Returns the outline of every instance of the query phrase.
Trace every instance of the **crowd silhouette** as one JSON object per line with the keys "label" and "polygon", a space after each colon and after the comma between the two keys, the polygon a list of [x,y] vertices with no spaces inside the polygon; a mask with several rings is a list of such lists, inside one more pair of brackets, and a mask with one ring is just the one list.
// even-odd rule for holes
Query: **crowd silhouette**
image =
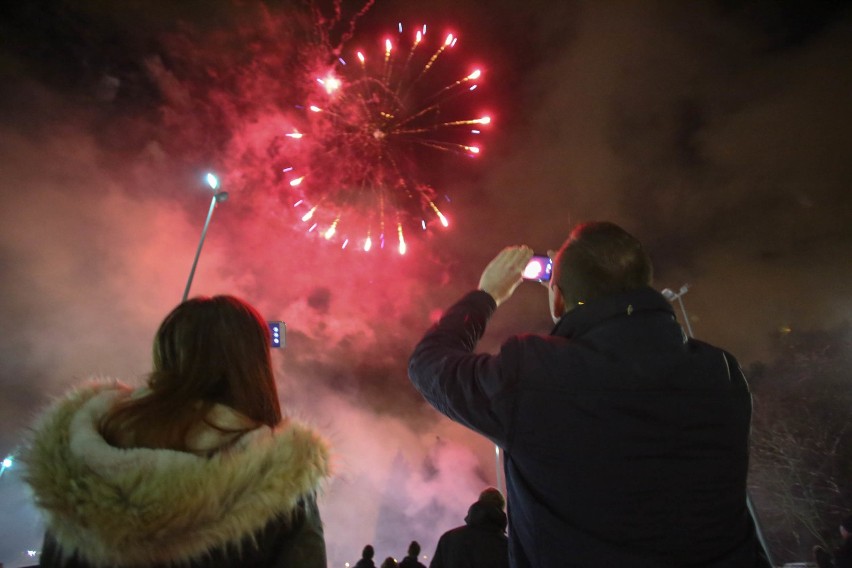
{"label": "crowd silhouette", "polygon": [[[506,502],[502,493],[494,487],[488,487],[481,492],[475,502],[469,508],[463,524],[442,533],[433,556],[424,555],[423,560],[430,559],[429,568],[505,568],[509,567],[508,540],[506,535],[507,519],[505,511]],[[379,568],[427,568],[419,559],[422,546],[415,540],[409,544],[407,555],[399,562],[392,556],[386,558]],[[374,558],[375,552],[373,545],[369,544],[363,548],[361,558],[354,564],[354,568],[375,568]]]}

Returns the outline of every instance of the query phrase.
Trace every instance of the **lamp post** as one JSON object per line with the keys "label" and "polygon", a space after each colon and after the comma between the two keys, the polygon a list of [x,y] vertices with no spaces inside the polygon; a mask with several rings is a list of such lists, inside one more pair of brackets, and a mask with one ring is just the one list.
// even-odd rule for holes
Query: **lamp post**
{"label": "lamp post", "polygon": [[206,176],[206,182],[214,192],[211,201],[209,210],[202,231],[200,240],[191,269],[183,296],[181,300],[186,302],[197,265],[207,232],[213,213],[217,203],[224,202],[228,197],[228,193],[223,191],[216,191],[219,187],[219,179],[213,174],[209,172]]}
{"label": "lamp post", "polygon": [[505,497],[506,493],[505,483],[503,479],[502,455],[502,451],[500,447],[495,444],[496,477],[497,488]]}
{"label": "lamp post", "polygon": [[7,455],[0,463],[0,476],[1,478],[5,471],[13,466],[14,462],[14,457],[11,455]]}
{"label": "lamp post", "polygon": [[689,284],[684,284],[677,293],[667,288],[662,290],[662,295],[670,302],[677,300],[683,315],[683,319],[687,329],[688,334],[690,338],[694,337],[690,321],[683,302],[682,297],[684,295],[689,291]]}

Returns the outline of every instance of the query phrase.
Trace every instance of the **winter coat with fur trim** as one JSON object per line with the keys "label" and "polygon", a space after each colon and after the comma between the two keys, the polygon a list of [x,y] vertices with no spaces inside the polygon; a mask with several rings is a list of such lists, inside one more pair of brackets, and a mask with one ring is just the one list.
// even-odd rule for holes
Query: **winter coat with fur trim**
{"label": "winter coat with fur trim", "polygon": [[22,457],[27,467],[25,477],[46,520],[47,530],[41,566],[92,567],[216,566],[325,568],[326,564],[325,543],[314,496],[329,473],[329,451],[324,441],[311,430],[291,420],[274,429],[263,427],[250,431],[225,450],[204,455],[164,449],[120,448],[108,445],[98,431],[98,421],[118,401],[132,394],[128,387],[115,383],[88,386],[73,392],[53,405],[38,421],[31,441]]}

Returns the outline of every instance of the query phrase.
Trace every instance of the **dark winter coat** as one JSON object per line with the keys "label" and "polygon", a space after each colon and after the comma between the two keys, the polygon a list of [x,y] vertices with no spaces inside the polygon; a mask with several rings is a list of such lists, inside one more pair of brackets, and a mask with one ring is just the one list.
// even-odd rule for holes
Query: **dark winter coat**
{"label": "dark winter coat", "polygon": [[508,568],[508,542],[505,532],[507,524],[506,514],[499,508],[493,505],[476,502],[471,506],[465,519],[466,524],[446,532],[440,538],[429,568]]}
{"label": "dark winter coat", "polygon": [[409,555],[403,558],[399,563],[398,568],[426,568],[417,558]]}
{"label": "dark winter coat", "polygon": [[[57,403],[41,417],[24,457],[27,467],[26,478],[46,519],[47,533],[40,565],[72,568],[190,566],[194,568],[326,567],[325,543],[315,495],[329,471],[329,449],[314,432],[290,420],[273,430],[265,426],[249,432],[224,451],[201,455],[181,451],[111,447],[98,432],[99,419],[118,401],[130,395],[127,388],[114,384],[79,389]],[[217,416],[231,416],[234,412],[219,405]]]}
{"label": "dark winter coat", "polygon": [[516,567],[609,566],[648,568],[691,566],[737,568],[759,566],[757,539],[746,501],[751,395],[737,361],[725,351],[685,337],[668,302],[656,291],[646,288],[595,300],[574,308],[561,319],[550,336],[527,335],[510,338],[495,355],[473,353],[496,306],[490,294],[474,291],[450,308],[417,345],[408,365],[412,383],[438,411],[488,437],[505,451],[511,565]]}

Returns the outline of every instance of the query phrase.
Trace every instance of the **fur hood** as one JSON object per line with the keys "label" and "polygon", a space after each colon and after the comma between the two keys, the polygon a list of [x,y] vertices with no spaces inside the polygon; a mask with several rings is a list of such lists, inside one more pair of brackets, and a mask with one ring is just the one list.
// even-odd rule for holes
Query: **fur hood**
{"label": "fur hood", "polygon": [[21,459],[26,465],[25,478],[34,493],[36,503],[45,515],[47,528],[67,556],[79,550],[94,565],[126,566],[185,562],[215,548],[234,545],[261,529],[276,516],[292,514],[301,497],[316,493],[330,472],[328,447],[320,437],[305,426],[287,420],[274,430],[263,426],[244,435],[234,446],[208,457],[178,451],[141,448],[125,449],[109,446],[96,429],[99,419],[120,399],[131,395],[130,389],[118,383],[93,385],[74,391],[48,409],[36,424],[33,436]]}

